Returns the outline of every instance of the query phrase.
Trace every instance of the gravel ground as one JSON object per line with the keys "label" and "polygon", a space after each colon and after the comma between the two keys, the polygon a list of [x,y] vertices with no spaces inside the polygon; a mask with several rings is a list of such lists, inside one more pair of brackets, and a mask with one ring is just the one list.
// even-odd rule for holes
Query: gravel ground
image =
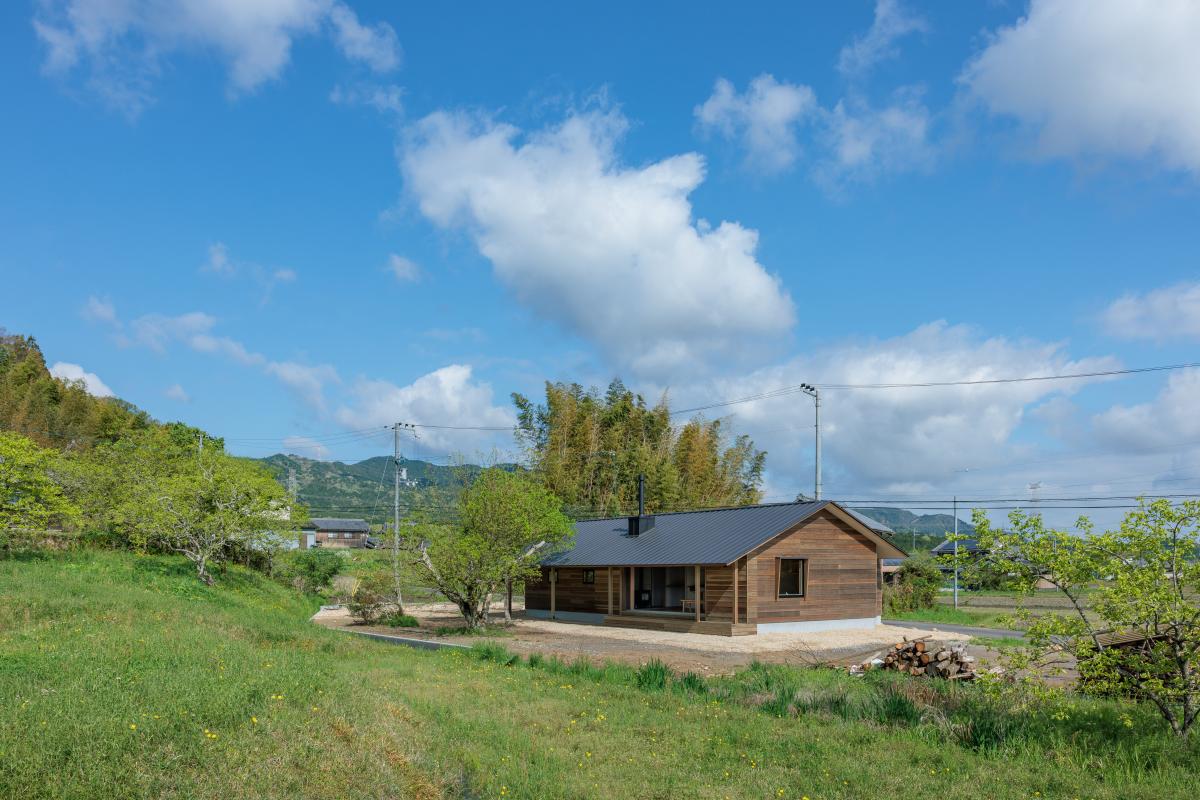
{"label": "gravel ground", "polygon": [[[848,630],[813,633],[778,633],[734,637],[649,631],[524,618],[519,609],[514,624],[501,629],[501,636],[473,637],[458,635],[439,637],[434,631],[441,627],[461,627],[461,618],[451,604],[412,605],[405,609],[422,623],[419,630],[356,625],[344,609],[324,609],[312,618],[317,624],[424,638],[445,638],[466,644],[481,641],[497,641],[517,653],[539,652],[569,660],[584,657],[597,661],[609,660],[637,664],[656,657],[677,670],[691,670],[709,674],[730,672],[755,660],[776,663],[814,664],[819,663],[847,664],[860,661],[903,639],[930,635],[928,631],[885,624],[870,630]],[[957,633],[938,634],[938,640],[963,640],[970,638]],[[502,609],[497,605],[494,609],[498,616]]]}

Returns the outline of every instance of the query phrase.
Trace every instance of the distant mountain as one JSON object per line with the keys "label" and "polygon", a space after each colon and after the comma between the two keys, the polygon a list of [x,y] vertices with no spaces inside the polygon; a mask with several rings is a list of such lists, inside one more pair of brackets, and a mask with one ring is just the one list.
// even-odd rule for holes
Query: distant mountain
{"label": "distant mountain", "polygon": [[[898,533],[938,534],[943,535],[954,531],[954,516],[949,514],[930,514],[918,515],[903,509],[891,507],[869,507],[854,509],[883,523]],[[959,534],[972,534],[975,530],[970,523],[959,518]]]}
{"label": "distant mountain", "polygon": [[[292,454],[276,454],[260,460],[285,487],[293,475],[295,479],[298,498],[307,505],[312,516],[334,516],[363,518],[373,523],[380,523],[391,518],[393,498],[393,474],[390,457],[378,456],[353,464],[315,460]],[[407,478],[401,488],[401,506],[404,513],[414,509],[421,509],[438,516],[449,510],[457,488],[472,479],[482,468],[472,465],[460,467],[444,466],[420,460],[401,459],[401,466],[407,471]]]}
{"label": "distant mountain", "polygon": [[[930,551],[945,540],[954,530],[954,516],[947,514],[932,514],[918,515],[903,509],[891,507],[863,507],[856,510],[886,525],[896,532],[895,543],[912,555]],[[970,523],[959,518],[959,535],[970,535],[974,533],[974,528]]]}

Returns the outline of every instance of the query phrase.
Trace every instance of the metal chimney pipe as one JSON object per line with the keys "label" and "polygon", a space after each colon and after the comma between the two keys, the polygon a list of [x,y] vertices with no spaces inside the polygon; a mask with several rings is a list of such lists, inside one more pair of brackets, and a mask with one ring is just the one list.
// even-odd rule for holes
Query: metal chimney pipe
{"label": "metal chimney pipe", "polygon": [[638,516],[641,517],[645,516],[645,474],[639,474],[638,479]]}

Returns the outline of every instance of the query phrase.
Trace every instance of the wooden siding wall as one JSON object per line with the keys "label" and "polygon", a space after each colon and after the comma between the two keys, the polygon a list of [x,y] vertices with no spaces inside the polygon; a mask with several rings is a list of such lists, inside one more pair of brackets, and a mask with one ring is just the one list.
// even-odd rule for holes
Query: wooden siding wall
{"label": "wooden siding wall", "polygon": [[[881,614],[882,598],[877,583],[877,556],[875,544],[829,512],[823,512],[794,532],[778,539],[750,555],[755,562],[756,618],[750,621],[771,622],[847,619],[873,617]],[[797,598],[777,598],[778,558],[807,558],[805,596]]]}
{"label": "wooden siding wall", "polygon": [[[595,584],[583,584],[583,568],[559,568],[555,600],[556,611],[607,613],[608,591],[607,567],[595,568]],[[526,582],[525,601],[526,609],[550,610],[550,583],[547,568],[543,568],[541,580]],[[621,608],[622,587],[622,569],[613,568],[613,585],[614,610]]]}
{"label": "wooden siding wall", "polygon": [[[734,569],[730,567],[705,567],[704,572],[704,614],[707,619],[733,621],[733,585]],[[747,612],[746,599],[747,588],[745,566],[745,559],[740,559],[737,566],[738,621],[745,621]]]}

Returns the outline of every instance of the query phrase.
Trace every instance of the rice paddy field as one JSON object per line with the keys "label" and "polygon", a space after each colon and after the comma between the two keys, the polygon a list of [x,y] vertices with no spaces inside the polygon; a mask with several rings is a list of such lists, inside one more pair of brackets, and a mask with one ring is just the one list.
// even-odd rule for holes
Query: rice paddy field
{"label": "rice paddy field", "polygon": [[972,688],[879,673],[855,678],[836,671],[757,665],[726,678],[679,675],[652,661],[639,667],[515,657],[497,640],[470,651],[419,652],[324,629],[307,622],[318,602],[259,574],[231,567],[213,588],[201,585],[181,559],[116,552],[31,554],[0,563],[0,798],[483,798],[862,798],[912,794],[998,798],[1195,798],[1200,746],[1168,736],[1150,710],[1132,704],[1073,698],[1050,704],[997,704]]}

